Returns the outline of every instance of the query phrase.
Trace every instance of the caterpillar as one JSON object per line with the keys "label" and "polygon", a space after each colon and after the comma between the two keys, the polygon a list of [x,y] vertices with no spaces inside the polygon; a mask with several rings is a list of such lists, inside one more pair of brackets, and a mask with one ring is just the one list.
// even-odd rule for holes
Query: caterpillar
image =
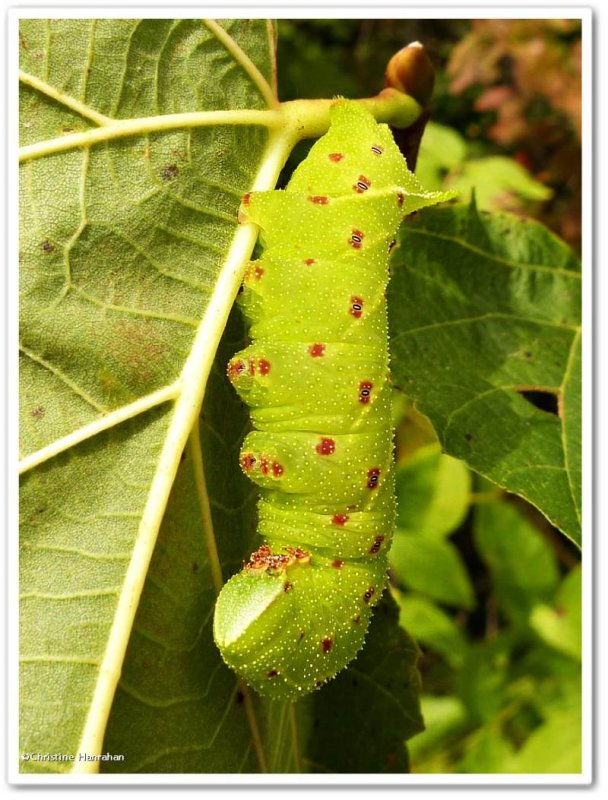
{"label": "caterpillar", "polygon": [[398,226],[407,213],[447,198],[446,194],[426,192],[409,170],[388,129],[357,102],[341,100],[332,104],[329,131],[317,141],[284,190],[249,193],[243,198],[238,220],[257,224],[261,230],[262,258],[248,263],[239,302],[249,324],[251,344],[229,361],[227,375],[249,407],[254,429],[244,438],[239,466],[260,488],[259,529],[263,542],[240,572],[225,584],[216,603],[213,634],[225,662],[260,693],[278,699],[295,699],[324,684],[346,666],[362,647],[374,605],[379,601],[387,580],[387,561],[395,520],[394,477],[386,299],[389,255]]}

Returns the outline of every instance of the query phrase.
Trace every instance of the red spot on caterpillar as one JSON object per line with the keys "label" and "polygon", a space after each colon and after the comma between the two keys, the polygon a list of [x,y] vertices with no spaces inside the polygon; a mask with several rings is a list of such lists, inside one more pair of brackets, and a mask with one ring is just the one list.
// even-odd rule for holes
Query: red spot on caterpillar
{"label": "red spot on caterpillar", "polygon": [[256,459],[254,455],[250,453],[246,453],[241,456],[240,461],[240,465],[242,469],[246,472],[250,471],[256,463]]}
{"label": "red spot on caterpillar", "polygon": [[335,559],[332,563],[332,567],[337,568],[335,569],[340,569],[344,566],[344,561],[339,559]]}
{"label": "red spot on caterpillar", "polygon": [[379,156],[382,155],[383,151],[382,147],[378,145],[372,145],[371,149],[373,153]]}
{"label": "red spot on caterpillar", "polygon": [[325,351],[326,345],[321,343],[314,343],[308,348],[309,354],[313,357],[319,357],[323,356]]}
{"label": "red spot on caterpillar", "polygon": [[381,471],[379,468],[373,468],[368,471],[368,476],[367,487],[371,489],[377,488]]}
{"label": "red spot on caterpillar", "polygon": [[324,205],[328,204],[329,200],[330,199],[326,196],[310,196],[309,195],[308,200],[314,204],[320,205]]}
{"label": "red spot on caterpillar", "polygon": [[363,404],[369,404],[371,397],[371,391],[373,387],[373,383],[366,381],[359,383],[359,402]]}
{"label": "red spot on caterpillar", "polygon": [[363,597],[365,603],[368,604],[375,593],[375,588],[373,587],[369,587],[366,591]]}
{"label": "red spot on caterpillar", "polygon": [[227,371],[229,379],[232,381],[236,380],[239,377],[246,371],[246,365],[244,361],[240,359],[236,359],[229,362]]}
{"label": "red spot on caterpillar", "polygon": [[271,679],[278,676],[279,674],[278,670],[274,669],[272,669],[267,673],[267,677]]}
{"label": "red spot on caterpillar", "polygon": [[333,641],[331,637],[325,636],[321,641],[322,648],[324,653],[329,653],[331,650],[333,646]]}
{"label": "red spot on caterpillar", "polygon": [[311,557],[309,552],[302,549],[298,547],[286,547],[285,550],[292,555],[294,559],[308,563]]}
{"label": "red spot on caterpillar", "polygon": [[278,478],[282,476],[284,472],[284,468],[281,464],[277,462],[273,462],[272,467],[272,472],[274,477]]}
{"label": "red spot on caterpillar", "polygon": [[336,152],[337,153],[330,153],[328,156],[329,160],[335,163],[339,162],[344,158],[344,154]]}
{"label": "red spot on caterpillar", "polygon": [[259,371],[262,376],[264,376],[268,374],[271,368],[270,362],[266,359],[259,359]]}
{"label": "red spot on caterpillar", "polygon": [[360,249],[362,245],[362,241],[364,237],[364,235],[361,231],[357,229],[353,229],[351,237],[348,239],[348,243],[355,249]]}
{"label": "red spot on caterpillar", "polygon": [[[269,545],[264,544],[251,554],[250,561],[244,566],[251,571],[265,571],[275,574],[284,572],[287,568],[296,564],[309,564],[311,559],[310,553],[299,548],[284,547],[282,553],[274,553]],[[288,592],[287,583],[284,586],[284,590]]]}
{"label": "red spot on caterpillar", "polygon": [[250,264],[250,266],[246,269],[244,277],[244,282],[247,283],[253,280],[260,280],[264,273],[264,268],[256,264]]}
{"label": "red spot on caterpillar", "polygon": [[266,457],[262,457],[260,461],[260,470],[261,472],[264,476],[268,475],[269,469],[269,463],[267,458]]}
{"label": "red spot on caterpillar", "polygon": [[272,551],[269,545],[261,545],[255,552],[251,554],[250,560],[249,564],[255,564],[259,563],[268,557],[272,555]]}
{"label": "red spot on caterpillar", "polygon": [[404,195],[402,192],[398,192],[397,195],[397,203],[400,208],[403,205],[404,201]]}
{"label": "red spot on caterpillar", "polygon": [[371,187],[371,181],[363,175],[360,175],[357,182],[353,185],[353,189],[360,194],[364,192]]}
{"label": "red spot on caterpillar", "polygon": [[380,549],[385,537],[381,535],[376,536],[372,545],[369,551],[371,555],[378,553]]}
{"label": "red spot on caterpillar", "polygon": [[349,519],[349,516],[345,514],[335,514],[332,518],[332,524],[340,526],[344,526]]}
{"label": "red spot on caterpillar", "polygon": [[320,455],[332,455],[335,451],[335,441],[330,438],[322,438],[316,446],[316,452]]}
{"label": "red spot on caterpillar", "polygon": [[242,204],[244,205],[248,205],[250,204],[251,196],[251,192],[249,192],[242,196]]}
{"label": "red spot on caterpillar", "polygon": [[311,266],[315,264],[316,262],[317,261],[313,258],[307,258],[306,260],[305,258],[303,263],[307,266]]}
{"label": "red spot on caterpillar", "polygon": [[358,320],[362,315],[363,306],[364,302],[362,298],[353,296],[351,298],[351,303],[350,314]]}

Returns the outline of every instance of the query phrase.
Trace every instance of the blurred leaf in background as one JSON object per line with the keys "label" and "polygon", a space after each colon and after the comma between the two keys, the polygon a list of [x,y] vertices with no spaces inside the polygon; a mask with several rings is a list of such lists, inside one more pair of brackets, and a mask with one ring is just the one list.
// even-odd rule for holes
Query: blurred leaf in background
{"label": "blurred leaf in background", "polygon": [[[442,468],[436,466],[434,481],[428,463],[435,446],[424,445],[398,469],[398,517],[403,528],[398,529],[391,564],[393,592],[400,606],[400,623],[415,636],[422,650],[423,708],[426,730],[409,743],[413,771],[439,773],[580,772],[580,636],[580,575],[575,548],[555,546],[556,536],[525,503],[469,472],[465,514],[462,510],[463,493],[455,494],[454,485],[437,479]],[[413,522],[432,518],[433,510],[442,504],[451,510],[455,526],[438,537],[436,528],[420,525],[416,534],[403,521],[410,508]],[[426,462],[426,480],[435,490],[419,492],[428,506],[426,515],[421,500],[412,505],[409,490],[423,481],[412,465]],[[457,568],[445,566],[446,554],[435,546],[449,546],[460,562]],[[457,592],[459,581],[471,592]],[[558,747],[549,744],[553,736]]]}
{"label": "blurred leaf in background", "polygon": [[538,203],[551,199],[553,191],[534,178],[524,166],[514,159],[502,155],[476,157],[471,155],[472,150],[461,135],[454,129],[429,121],[422,141],[416,170],[424,185],[433,188],[449,187],[459,192],[461,200],[468,200],[474,191],[477,207],[486,209],[520,211],[524,208],[530,212],[533,203]]}

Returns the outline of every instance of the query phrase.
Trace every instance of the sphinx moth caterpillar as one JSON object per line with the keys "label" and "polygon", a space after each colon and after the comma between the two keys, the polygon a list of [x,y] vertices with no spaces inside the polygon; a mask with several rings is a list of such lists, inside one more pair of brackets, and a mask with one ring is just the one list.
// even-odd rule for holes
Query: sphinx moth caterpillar
{"label": "sphinx moth caterpillar", "polygon": [[227,375],[250,408],[254,430],[245,437],[240,456],[241,469],[260,487],[259,531],[264,542],[241,571],[226,583],[217,600],[214,622],[214,637],[226,663],[259,692],[278,699],[295,699],[323,684],[349,663],[363,644],[373,608],[384,591],[395,515],[393,449],[385,292],[389,275],[389,251],[399,224],[407,213],[445,199],[449,195],[425,191],[409,170],[386,125],[380,125],[360,103],[341,100],[332,105],[330,130],[317,141],[284,190],[248,194],[243,198],[239,220],[256,223],[261,229],[262,257],[248,264],[239,302],[250,325],[251,344],[230,361]]}

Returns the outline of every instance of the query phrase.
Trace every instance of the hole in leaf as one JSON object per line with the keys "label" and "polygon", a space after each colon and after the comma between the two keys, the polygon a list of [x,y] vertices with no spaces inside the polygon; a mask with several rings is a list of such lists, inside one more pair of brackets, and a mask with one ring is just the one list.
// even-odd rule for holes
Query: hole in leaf
{"label": "hole in leaf", "polygon": [[540,410],[557,415],[559,415],[558,395],[554,392],[541,390],[531,390],[517,389],[519,395]]}

